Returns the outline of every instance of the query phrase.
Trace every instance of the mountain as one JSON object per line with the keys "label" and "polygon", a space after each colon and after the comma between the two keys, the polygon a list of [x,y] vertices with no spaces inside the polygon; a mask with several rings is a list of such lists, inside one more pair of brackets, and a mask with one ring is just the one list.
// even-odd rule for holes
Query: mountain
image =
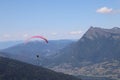
{"label": "mountain", "polygon": [[0,41],[0,50],[13,46],[19,44],[23,42],[21,41]]}
{"label": "mountain", "polygon": [[25,63],[10,59],[2,57],[0,57],[0,80],[81,80],[73,76],[61,73],[58,73],[51,70],[36,66]]}
{"label": "mountain", "polygon": [[95,77],[89,76],[77,76],[77,77],[82,79],[83,80],[114,80],[116,79],[112,79],[105,77],[97,77],[93,76]]}
{"label": "mountain", "polygon": [[60,50],[65,47],[69,44],[76,41],[73,40],[49,40],[49,42],[47,43],[45,43],[41,41],[32,41],[25,44],[26,43],[23,43],[7,48],[0,51],[5,53],[1,55],[3,55],[7,56],[7,57],[15,59],[26,62],[34,64],[36,64],[37,57],[35,56],[38,55],[39,55],[39,59],[41,63],[43,61],[41,60],[48,58],[53,57],[53,55],[57,55],[54,53],[56,53]]}
{"label": "mountain", "polygon": [[[83,35],[81,39],[75,42],[71,42],[66,45],[62,45],[70,41],[66,41],[65,43],[61,43],[57,45],[59,46],[65,46],[63,47],[61,48],[56,45],[48,46],[50,44],[45,44],[37,41],[28,43],[27,45],[23,44],[18,45],[14,47],[13,47],[3,50],[4,54],[0,54],[0,55],[5,56],[23,61],[38,65],[40,64],[43,66],[58,72],[64,72],[62,73],[78,76],[89,76],[90,79],[89,79],[85,79],[88,80],[92,79],[93,80],[99,79],[97,80],[111,80],[109,79],[119,80],[120,76],[120,28],[116,27],[115,27],[111,29],[106,29],[95,27],[90,27],[87,32]],[[39,60],[40,63],[38,63],[38,58],[37,60],[36,55],[40,55]],[[17,47],[18,46],[20,47]]]}
{"label": "mountain", "polygon": [[94,27],[90,27],[87,32],[83,35],[81,39],[76,42],[73,43],[61,50],[58,54],[60,54],[61,55],[57,56],[48,63],[51,63],[47,66],[50,68],[56,71],[62,72],[75,75],[84,75],[91,76],[104,77],[108,77],[112,79],[119,79],[120,77],[120,42],[120,28],[115,27],[115,28],[110,29],[106,29]]}

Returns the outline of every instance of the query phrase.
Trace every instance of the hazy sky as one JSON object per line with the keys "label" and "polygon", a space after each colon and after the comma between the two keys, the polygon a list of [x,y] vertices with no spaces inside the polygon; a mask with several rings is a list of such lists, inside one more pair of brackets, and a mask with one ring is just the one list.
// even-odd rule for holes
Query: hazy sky
{"label": "hazy sky", "polygon": [[120,27],[120,0],[0,0],[0,41],[9,40],[21,40],[25,39],[30,36],[35,35],[42,35],[49,39],[79,39],[86,30],[91,26],[106,28],[119,27]]}

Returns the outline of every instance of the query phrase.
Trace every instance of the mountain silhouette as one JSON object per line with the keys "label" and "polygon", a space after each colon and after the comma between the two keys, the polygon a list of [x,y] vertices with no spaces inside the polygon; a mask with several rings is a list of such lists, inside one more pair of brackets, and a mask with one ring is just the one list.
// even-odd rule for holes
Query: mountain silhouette
{"label": "mountain silhouette", "polygon": [[83,35],[81,39],[76,42],[73,43],[61,50],[58,54],[60,54],[61,55],[57,56],[50,62],[49,67],[54,70],[66,73],[73,72],[69,74],[78,75],[83,75],[100,76],[106,76],[111,78],[118,79],[119,77],[120,71],[119,73],[120,63],[120,28],[115,27],[115,28],[110,29],[106,29],[95,27],[90,27],[87,32]]}
{"label": "mountain silhouette", "polygon": [[47,69],[37,66],[36,66],[29,64],[14,60],[2,57],[0,57],[0,80],[81,80],[73,76],[61,73],[58,73],[51,70]]}

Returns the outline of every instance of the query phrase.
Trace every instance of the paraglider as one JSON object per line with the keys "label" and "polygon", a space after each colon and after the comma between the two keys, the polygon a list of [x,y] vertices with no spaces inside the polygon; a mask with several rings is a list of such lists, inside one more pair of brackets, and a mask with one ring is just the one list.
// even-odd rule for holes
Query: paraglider
{"label": "paraglider", "polygon": [[39,55],[36,55],[37,58],[39,58]]}
{"label": "paraglider", "polygon": [[[26,40],[25,41],[25,45],[27,43],[32,39],[36,38],[44,40],[47,44],[48,42],[48,41],[45,37],[37,35],[38,36],[33,36],[29,38]],[[37,53],[36,57],[37,59],[37,65],[41,64],[40,63],[40,57]]]}
{"label": "paraglider", "polygon": [[37,65],[40,65],[40,62],[39,55],[36,55],[37,59]]}
{"label": "paraglider", "polygon": [[26,43],[30,42],[28,41],[34,38],[38,38],[43,39],[47,44],[48,42],[48,40],[42,36],[33,36],[29,38],[24,42]]}

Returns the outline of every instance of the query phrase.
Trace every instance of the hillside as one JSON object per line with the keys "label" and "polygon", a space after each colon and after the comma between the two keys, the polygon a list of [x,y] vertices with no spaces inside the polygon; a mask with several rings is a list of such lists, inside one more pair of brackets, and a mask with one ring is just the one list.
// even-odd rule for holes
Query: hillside
{"label": "hillside", "polygon": [[39,56],[41,63],[43,59],[49,58],[52,56],[50,55],[55,55],[56,52],[57,54],[57,52],[71,43],[75,41],[72,40],[49,40],[49,42],[47,43],[45,43],[41,41],[31,41],[26,44],[23,43],[7,48],[0,51],[5,53],[4,54],[4,55],[10,58],[16,59],[22,61],[34,64],[36,64],[36,55],[40,55]]}
{"label": "hillside", "polygon": [[86,75],[91,76],[104,77],[108,77],[112,79],[119,79],[120,77],[120,42],[120,28],[114,27],[116,28],[108,29],[104,29],[95,27],[91,27],[83,36],[80,40],[66,47],[59,53],[57,53],[62,55],[60,55],[55,57],[50,63],[48,67],[54,70],[70,74],[77,75]]}
{"label": "hillside", "polygon": [[58,73],[44,68],[36,66],[21,62],[6,58],[0,57],[0,80],[81,80],[79,79],[78,79],[75,77],[61,73]]}
{"label": "hillside", "polygon": [[0,50],[13,46],[14,46],[18,44],[22,43],[22,41],[0,41]]}

